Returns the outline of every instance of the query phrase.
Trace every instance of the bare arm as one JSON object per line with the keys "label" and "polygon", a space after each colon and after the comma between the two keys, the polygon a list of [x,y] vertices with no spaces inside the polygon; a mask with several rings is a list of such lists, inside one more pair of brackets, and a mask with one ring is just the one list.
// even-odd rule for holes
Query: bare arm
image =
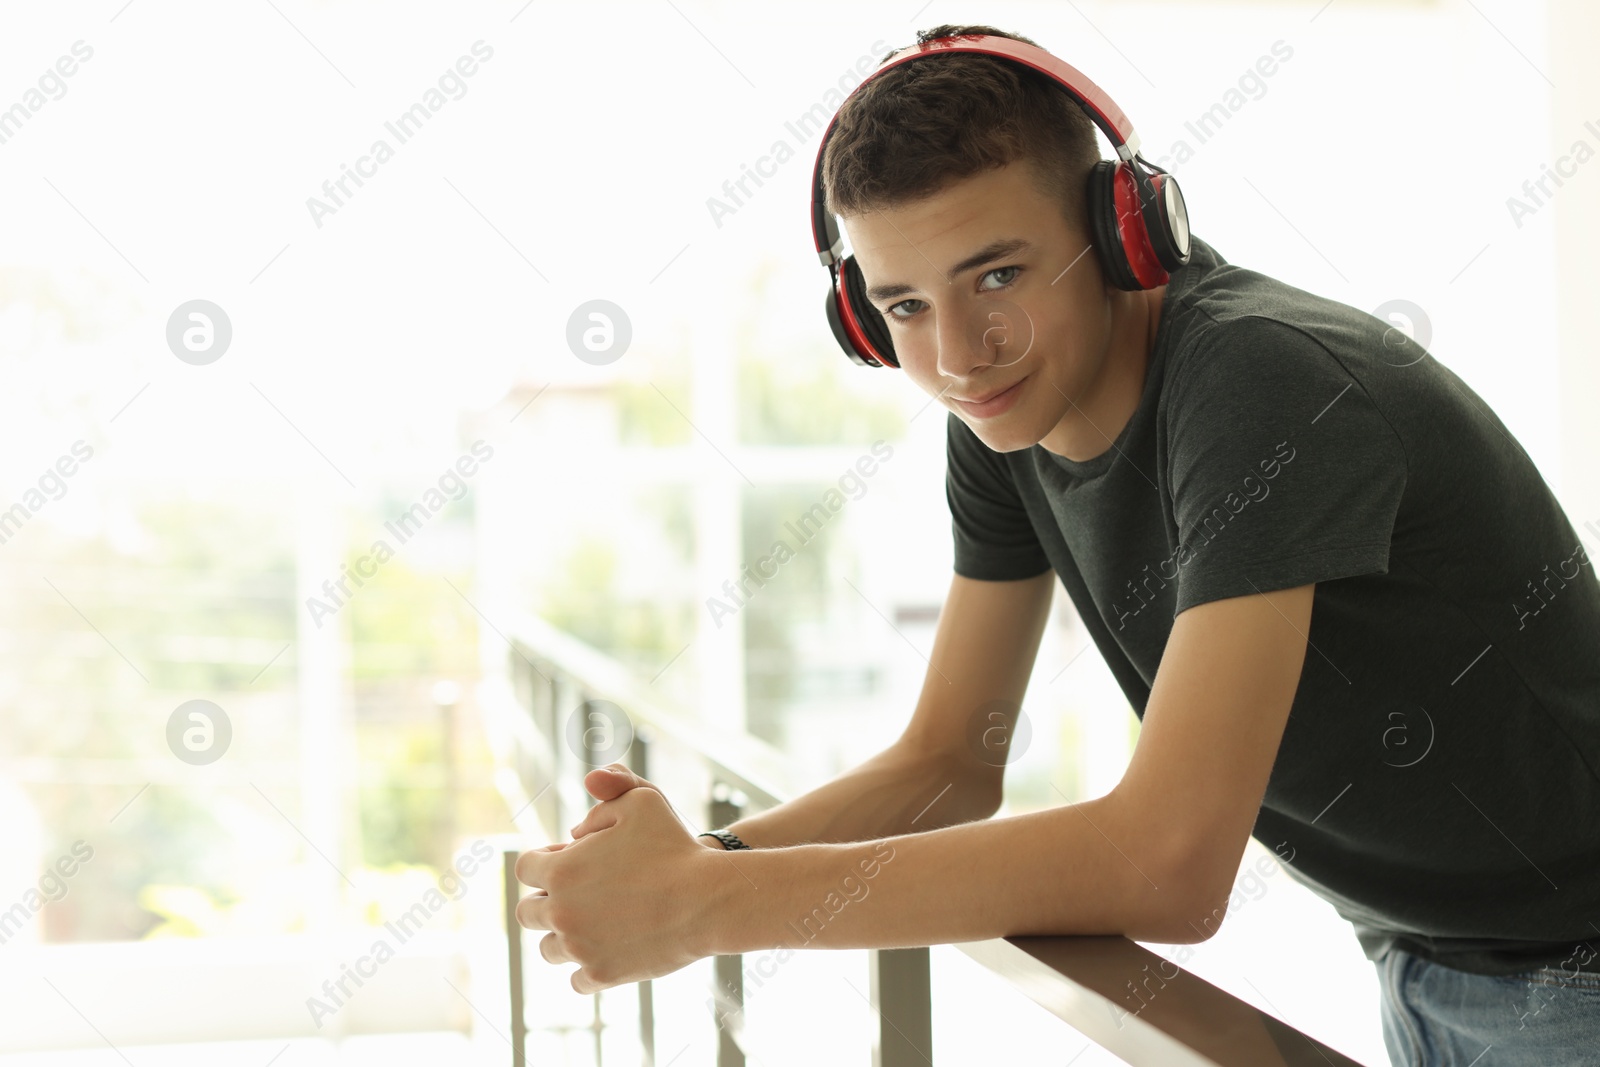
{"label": "bare arm", "polygon": [[735,953],[775,947],[897,947],[1025,934],[1116,934],[1175,945],[1210,937],[1262,800],[1303,665],[1315,587],[1309,586],[1207,603],[1179,614],[1160,665],[1136,751],[1121,784],[1105,797],[978,825],[955,826],[871,842],[809,845],[729,854],[737,878],[718,868],[705,953]]}
{"label": "bare arm", "polygon": [[[693,840],[660,791],[640,781],[619,794],[585,781],[598,800],[567,844],[531,850],[517,858],[518,880],[543,891],[521,898],[516,911],[523,927],[549,931],[539,948],[547,962],[579,962],[572,988],[583,993],[665,974],[699,958],[783,947],[871,948],[937,944],[1023,934],[1109,934],[1173,944],[1211,937],[1263,798],[1303,666],[1315,587],[1311,585],[1205,603],[1178,614],[1157,672],[1137,747],[1120,784],[1103,798],[1008,818],[859,841],[794,844],[710,855]],[[991,690],[945,670],[947,692],[965,692],[936,718],[920,713],[941,703],[919,702],[919,716],[898,744],[926,744],[918,724],[937,723],[947,751],[970,698],[994,699]],[[971,642],[944,640],[940,665],[964,657],[980,677],[1008,652],[980,633]],[[1028,627],[1027,660],[1037,647],[1037,627]],[[952,649],[987,647],[988,658]],[[1001,625],[1016,634],[1016,616]],[[999,781],[997,772],[973,780]]]}
{"label": "bare arm", "polygon": [[[958,782],[958,769],[938,753],[916,753],[898,742],[822,785],[775,808],[741,819],[727,828],[754,849],[804,843],[860,841],[989,817],[993,812],[974,783]],[[923,813],[938,796],[938,803]],[[714,838],[702,838],[702,842],[713,843]]]}
{"label": "bare arm", "polygon": [[1001,804],[1004,767],[984,762],[968,743],[973,718],[995,707],[1009,708],[1007,735],[1027,685],[1048,614],[1056,576],[1048,571],[1031,579],[1001,582],[978,581],[955,575],[939,618],[929,668],[913,716],[903,735],[883,751],[832,780],[773,809],[740,820],[727,828],[754,848],[870,840],[988,818]]}

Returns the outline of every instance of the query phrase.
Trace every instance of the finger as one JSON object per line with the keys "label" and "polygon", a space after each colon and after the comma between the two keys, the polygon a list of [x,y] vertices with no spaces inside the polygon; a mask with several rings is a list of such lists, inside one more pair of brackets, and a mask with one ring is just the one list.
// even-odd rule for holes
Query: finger
{"label": "finger", "polygon": [[566,953],[561,943],[559,934],[552,932],[540,939],[539,948],[541,956],[548,962],[554,964],[573,962],[572,958]]}
{"label": "finger", "polygon": [[555,843],[526,851],[520,854],[514,866],[514,873],[521,884],[536,888],[546,888],[545,879],[549,871],[555,853],[566,847],[568,843]]}
{"label": "finger", "polygon": [[574,841],[590,833],[613,826],[618,820],[617,805],[603,801],[590,809],[578,825],[572,828],[571,835]]}
{"label": "finger", "polygon": [[515,912],[517,920],[523,928],[531,930],[544,930],[548,931],[553,929],[549,917],[549,895],[540,889],[521,898],[516,905]]}
{"label": "finger", "polygon": [[588,975],[586,968],[581,967],[572,974],[570,981],[571,986],[577,994],[588,995],[610,987],[606,984],[598,982]]}

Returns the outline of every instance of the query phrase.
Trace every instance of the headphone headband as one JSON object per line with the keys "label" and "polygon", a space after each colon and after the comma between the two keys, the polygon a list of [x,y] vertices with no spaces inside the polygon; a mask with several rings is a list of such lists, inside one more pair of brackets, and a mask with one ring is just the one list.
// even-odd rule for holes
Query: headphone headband
{"label": "headphone headband", "polygon": [[[1049,78],[1075,100],[1116,149],[1118,160],[1098,160],[1086,178],[1086,207],[1093,243],[1108,285],[1125,290],[1148,290],[1167,283],[1171,272],[1187,264],[1191,252],[1187,211],[1178,184],[1166,171],[1139,156],[1139,138],[1126,116],[1105,92],[1075,68],[1040,47],[999,35],[961,34],[927,40],[894,53],[852,90],[900,64],[938,53],[984,54],[1018,63]],[[832,331],[843,352],[857,364],[900,367],[888,326],[866,296],[864,280],[853,256],[845,256],[838,218],[826,208],[822,161],[843,109],[842,103],[823,131],[813,170],[811,217],[815,251],[832,278],[825,308]]]}
{"label": "headphone headband", "polygon": [[[851,94],[882,73],[901,64],[934,52],[980,54],[1014,60],[1051,78],[1067,88],[1115,148],[1120,159],[1131,162],[1138,154],[1140,140],[1130,121],[1110,97],[1082,72],[1044,49],[1011,38],[977,33],[932,39],[900,50],[867,75]],[[814,164],[812,222],[814,242],[821,264],[831,266],[840,259],[842,239],[835,216],[826,209],[822,169],[823,156],[843,108],[842,103],[823,133]]]}

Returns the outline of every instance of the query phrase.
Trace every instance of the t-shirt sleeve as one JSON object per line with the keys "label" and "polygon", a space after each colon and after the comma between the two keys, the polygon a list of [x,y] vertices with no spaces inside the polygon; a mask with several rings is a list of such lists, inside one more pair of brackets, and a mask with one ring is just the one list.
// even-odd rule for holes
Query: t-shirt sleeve
{"label": "t-shirt sleeve", "polygon": [[954,412],[947,413],[947,454],[946,495],[952,519],[955,572],[965,578],[1000,581],[1030,578],[1049,570],[1050,566],[1003,456],[988,448]]}
{"label": "t-shirt sleeve", "polygon": [[1401,439],[1356,378],[1322,343],[1292,326],[1265,318],[1250,318],[1221,325],[1195,347],[1173,379],[1167,410],[1170,494],[1178,533],[1176,613],[1209,601],[1371,573],[1387,573],[1396,516],[1408,473]]}

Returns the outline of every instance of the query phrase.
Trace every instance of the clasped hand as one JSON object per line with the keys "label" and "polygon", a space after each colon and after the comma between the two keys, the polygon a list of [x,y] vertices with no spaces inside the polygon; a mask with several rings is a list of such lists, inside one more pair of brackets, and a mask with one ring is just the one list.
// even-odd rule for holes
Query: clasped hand
{"label": "clasped hand", "polygon": [[575,992],[587,994],[614,986],[662,976],[713,953],[706,946],[712,912],[710,888],[726,859],[710,855],[718,846],[698,843],[658,788],[618,763],[591,771],[584,780],[587,791],[599,801],[572,831],[573,840],[522,852],[514,866],[518,881],[537,890],[520,899],[515,912],[522,927],[549,932],[539,941],[540,954],[548,963],[579,963],[570,981]]}

